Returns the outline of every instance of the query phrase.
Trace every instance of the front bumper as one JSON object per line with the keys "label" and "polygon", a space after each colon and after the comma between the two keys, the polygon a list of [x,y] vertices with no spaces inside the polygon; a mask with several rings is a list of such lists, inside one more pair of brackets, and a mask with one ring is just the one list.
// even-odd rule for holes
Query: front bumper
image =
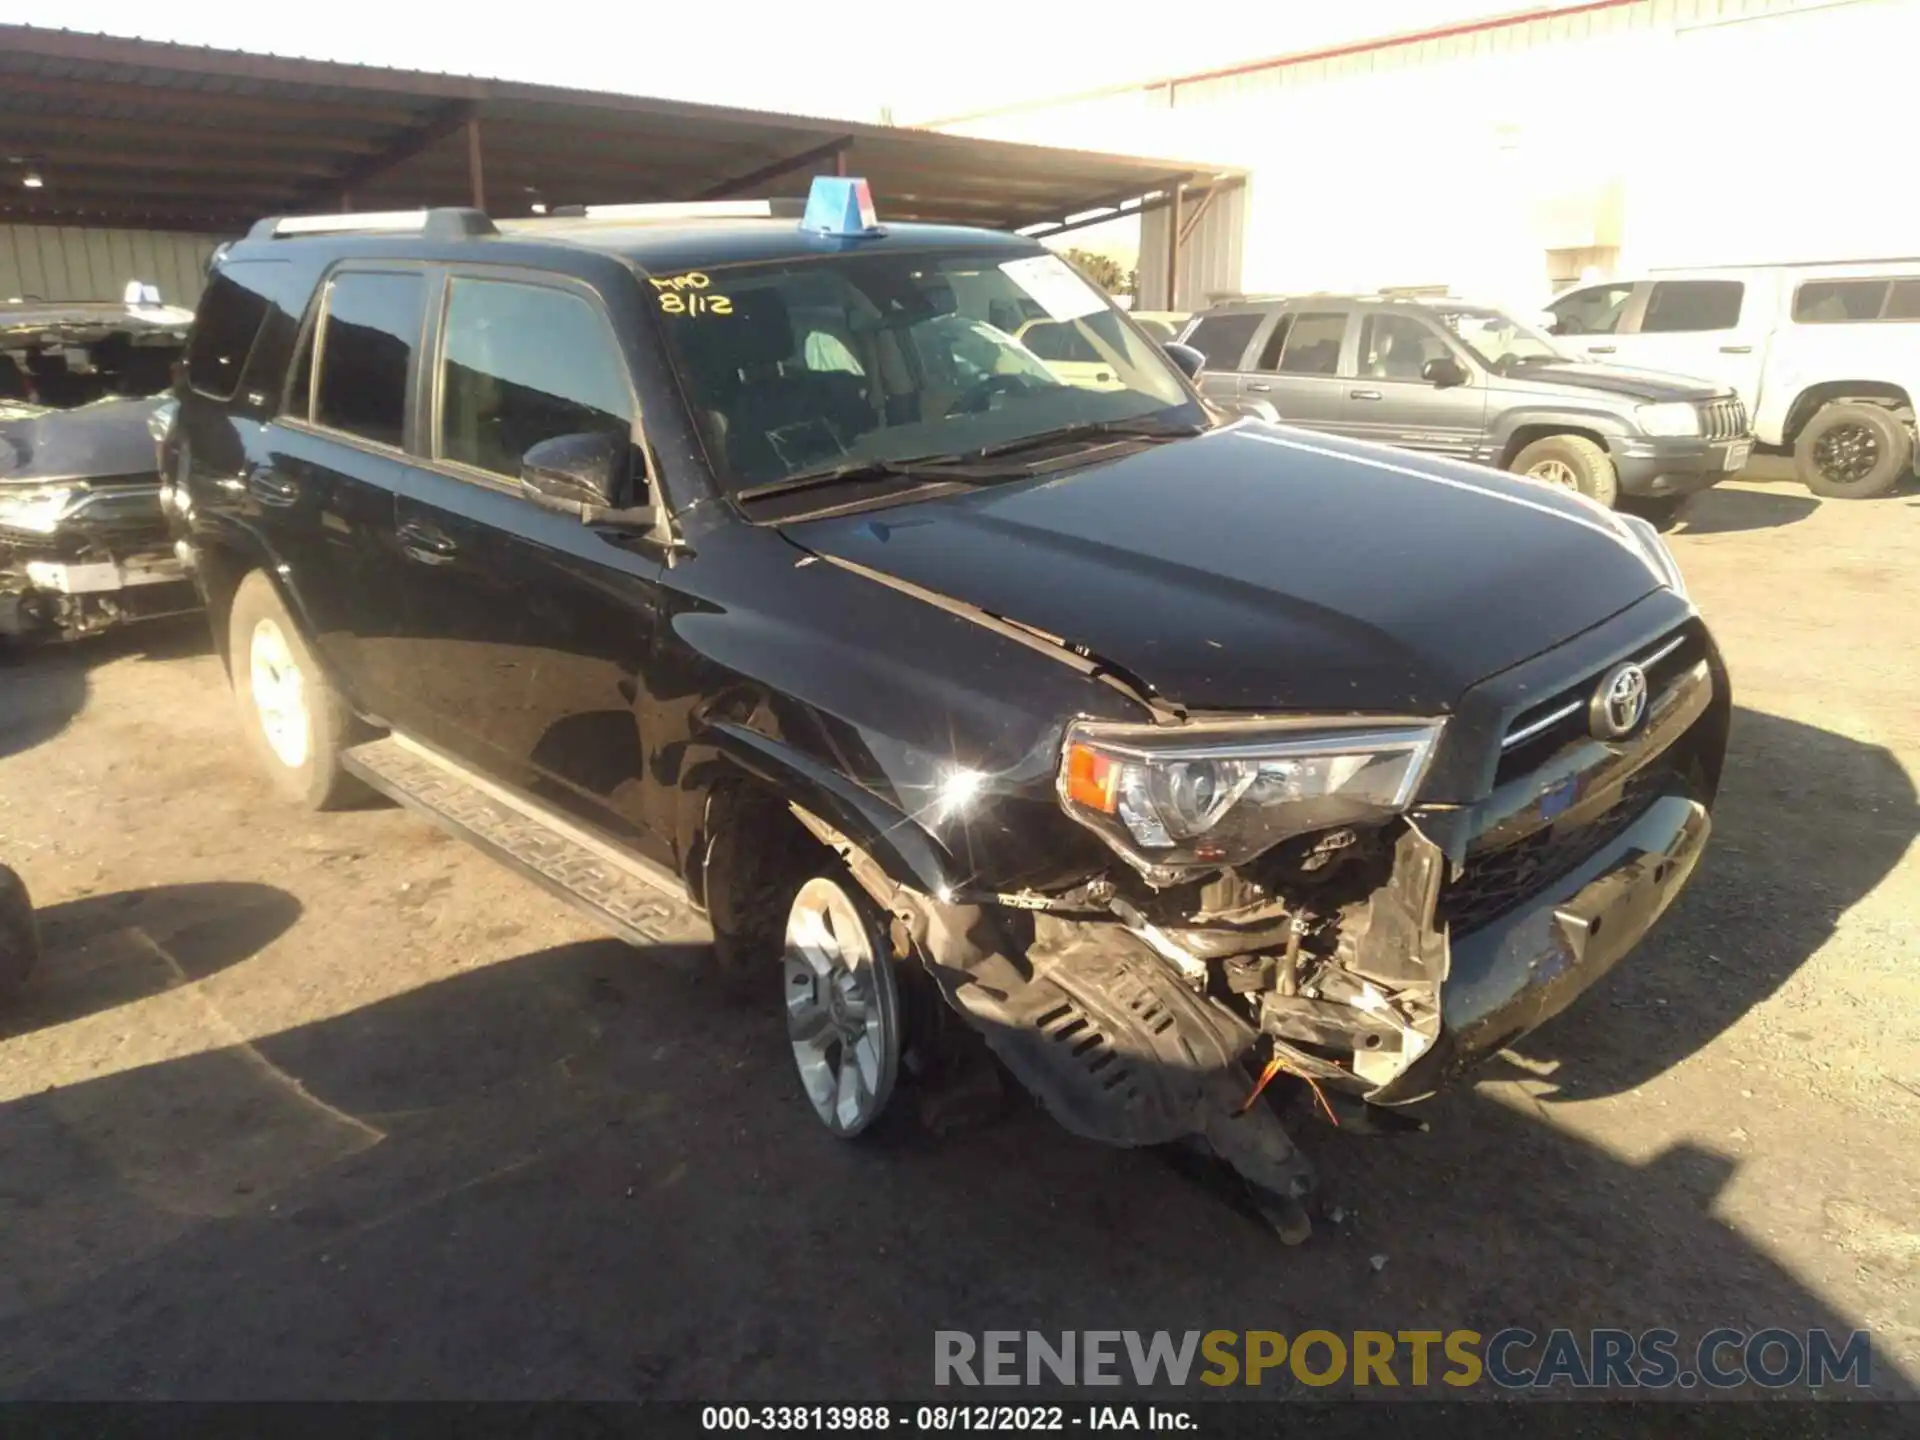
{"label": "front bumper", "polygon": [[159,511],[156,486],[124,486],[96,492],[71,510],[51,534],[0,529],[0,635],[82,634],[131,620],[177,614],[197,608],[198,598]]}
{"label": "front bumper", "polygon": [[1708,841],[1712,820],[1704,803],[1679,795],[1662,796],[1612,841],[1526,906],[1453,943],[1449,976],[1442,988],[1442,1034],[1436,1047],[1370,1098],[1377,1104],[1400,1104],[1428,1097],[1454,1078],[1562,1011],[1636,946],[1686,885]]}
{"label": "front bumper", "polygon": [[1754,440],[1748,436],[1730,440],[1708,440],[1700,438],[1609,438],[1608,447],[1623,493],[1646,498],[1678,497],[1706,489],[1742,469],[1750,456]]}

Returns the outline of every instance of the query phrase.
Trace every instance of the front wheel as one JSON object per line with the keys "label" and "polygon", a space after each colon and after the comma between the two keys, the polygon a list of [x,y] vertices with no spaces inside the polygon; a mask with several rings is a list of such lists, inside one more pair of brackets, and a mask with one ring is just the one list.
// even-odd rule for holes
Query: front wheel
{"label": "front wheel", "polygon": [[1913,438],[1906,426],[1887,408],[1869,403],[1840,403],[1824,406],[1802,430],[1793,450],[1797,475],[1812,493],[1829,498],[1869,498],[1890,491],[1907,470],[1913,459]]}
{"label": "front wheel", "polygon": [[887,1113],[897,1079],[904,1040],[904,1014],[883,923],[867,899],[836,876],[817,875],[800,885],[788,909],[783,963],[788,1034],[801,1084],[818,1119],[837,1137],[850,1139],[868,1132]]}
{"label": "front wheel", "polygon": [[229,663],[234,691],[251,746],[278,788],[287,797],[314,810],[338,809],[363,797],[365,790],[342,768],[341,755],[352,742],[356,725],[348,706],[324,674],[268,577],[256,570],[237,589],[229,615]]}
{"label": "front wheel", "polygon": [[1519,451],[1508,467],[1512,472],[1582,494],[1608,508],[1614,508],[1619,498],[1618,476],[1611,458],[1602,446],[1584,436],[1560,433],[1536,440]]}

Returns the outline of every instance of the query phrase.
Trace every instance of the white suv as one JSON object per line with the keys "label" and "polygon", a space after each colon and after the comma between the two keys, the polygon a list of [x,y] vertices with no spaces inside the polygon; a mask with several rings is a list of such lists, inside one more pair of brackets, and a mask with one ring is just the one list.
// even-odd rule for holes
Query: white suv
{"label": "white suv", "polygon": [[1697,376],[1729,385],[1744,398],[1762,444],[1792,447],[1800,479],[1818,495],[1853,498],[1882,494],[1908,473],[1914,457],[1915,397],[1920,397],[1920,260],[1839,265],[1746,267],[1707,271],[1663,271],[1581,287],[1556,297],[1547,308],[1565,347],[1604,361]]}

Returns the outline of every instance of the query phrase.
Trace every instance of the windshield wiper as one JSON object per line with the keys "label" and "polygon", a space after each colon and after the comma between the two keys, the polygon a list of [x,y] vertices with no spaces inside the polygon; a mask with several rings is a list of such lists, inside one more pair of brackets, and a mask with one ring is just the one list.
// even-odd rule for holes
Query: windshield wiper
{"label": "windshield wiper", "polygon": [[732,493],[735,501],[748,502],[868,479],[944,480],[963,477],[941,473],[950,462],[950,457],[931,455],[898,460],[876,459],[850,460],[831,466],[792,474],[782,479],[746,487]]}
{"label": "windshield wiper", "polygon": [[964,461],[986,460],[1052,444],[1108,436],[1155,440],[1182,438],[1198,435],[1210,427],[1201,422],[1167,422],[1138,418],[1077,423],[1020,437],[969,452],[958,458]]}

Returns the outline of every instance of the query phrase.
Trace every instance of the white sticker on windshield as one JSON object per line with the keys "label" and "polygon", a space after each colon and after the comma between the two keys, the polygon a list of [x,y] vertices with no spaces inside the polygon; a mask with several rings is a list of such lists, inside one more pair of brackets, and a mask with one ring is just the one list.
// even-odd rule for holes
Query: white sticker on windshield
{"label": "white sticker on windshield", "polygon": [[1108,307],[1107,300],[1059,257],[1050,253],[1002,263],[999,268],[1047,312],[1054,321],[1066,321],[1105,311]]}

